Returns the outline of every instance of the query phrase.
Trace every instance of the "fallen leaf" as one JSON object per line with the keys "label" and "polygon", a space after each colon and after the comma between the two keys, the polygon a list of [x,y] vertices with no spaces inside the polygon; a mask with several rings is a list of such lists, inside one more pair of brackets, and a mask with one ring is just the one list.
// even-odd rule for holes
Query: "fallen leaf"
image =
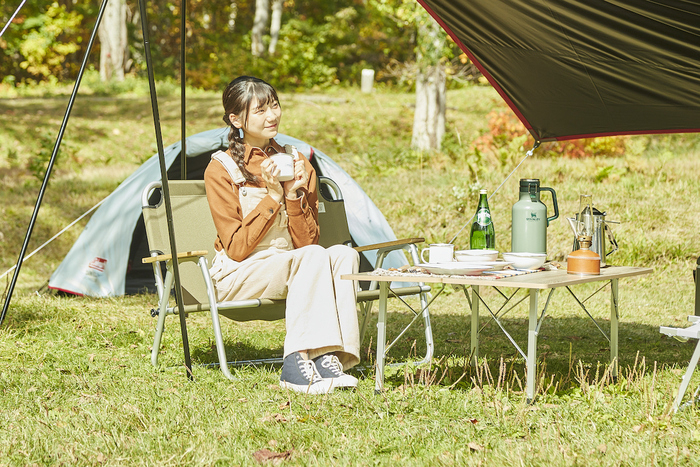
{"label": "fallen leaf", "polygon": [[282,410],[289,408],[290,408],[291,404],[291,400],[290,402],[289,400],[279,405],[279,409]]}
{"label": "fallen leaf", "polygon": [[287,420],[283,415],[278,413],[278,414],[264,416],[261,420],[263,422],[276,422],[283,423],[287,421]]}
{"label": "fallen leaf", "polygon": [[607,445],[604,443],[597,446],[597,450],[601,453],[605,454],[607,451]]}
{"label": "fallen leaf", "polygon": [[484,448],[483,446],[473,442],[469,442],[468,445],[469,449],[473,451],[477,451],[479,452],[484,450]]}
{"label": "fallen leaf", "polygon": [[637,425],[633,427],[633,431],[637,433],[638,433],[643,429],[643,425]]}
{"label": "fallen leaf", "polygon": [[265,448],[255,452],[253,456],[257,462],[262,463],[269,461],[272,461],[276,466],[283,460],[285,460],[291,457],[291,451],[287,451],[280,453],[274,452],[269,450]]}

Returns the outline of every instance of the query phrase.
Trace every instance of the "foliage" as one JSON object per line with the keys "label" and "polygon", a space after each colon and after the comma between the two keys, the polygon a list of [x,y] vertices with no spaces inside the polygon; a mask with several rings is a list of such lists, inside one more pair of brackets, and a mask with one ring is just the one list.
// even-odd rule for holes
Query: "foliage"
{"label": "foliage", "polygon": [[[38,2],[32,2],[22,9],[13,23],[0,40],[0,52],[4,58],[0,63],[0,74],[3,78],[3,83],[20,83],[29,80],[39,81],[48,80],[58,80],[72,77],[71,72],[75,70],[76,62],[82,58],[78,56],[83,44],[85,29],[85,18],[93,13],[87,0],[61,4],[59,2],[42,0]],[[0,12],[3,26],[8,20],[11,14],[18,5],[3,3]]]}
{"label": "foliage", "polygon": [[[305,89],[339,83],[354,84],[359,82],[362,68],[373,68],[378,82],[412,84],[409,71],[415,57],[415,30],[419,9],[413,0],[336,0],[320,2],[313,0],[285,0],[279,41],[275,54],[255,58],[250,51],[250,36],[255,6],[255,0],[209,0],[188,0],[186,18],[186,79],[191,86],[208,89],[218,89],[240,73],[264,76],[281,89]],[[0,61],[0,72],[5,86],[16,86],[39,81],[61,81],[74,78],[93,29],[98,11],[94,3],[87,0],[61,1],[37,0],[24,7],[0,42],[0,52],[7,59]],[[151,52],[156,77],[160,80],[180,78],[181,8],[179,2],[155,0],[147,3]],[[127,0],[127,25],[132,74],[144,76],[146,68],[138,1]],[[450,40],[443,53],[451,65],[447,70],[458,79],[469,64],[464,55],[459,60],[456,46]],[[0,20],[8,21],[15,5],[0,4]],[[88,60],[93,67],[98,67],[100,45],[98,40]]]}
{"label": "foliage", "polygon": [[[511,110],[505,109],[494,110],[489,115],[489,131],[480,136],[474,143],[474,149],[480,152],[502,155],[514,151],[518,151],[525,147],[532,147],[534,140],[525,127]],[[626,143],[630,138],[625,136],[617,136],[615,137],[581,138],[573,140],[543,143],[537,151],[550,156],[563,156],[571,158],[580,158],[600,156],[611,157],[623,156],[627,152]]]}

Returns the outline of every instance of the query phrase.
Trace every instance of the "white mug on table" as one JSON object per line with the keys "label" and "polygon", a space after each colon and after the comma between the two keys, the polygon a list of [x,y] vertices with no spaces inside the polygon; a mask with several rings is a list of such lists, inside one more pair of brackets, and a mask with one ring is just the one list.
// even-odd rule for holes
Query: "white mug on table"
{"label": "white mug on table", "polygon": [[421,258],[424,263],[426,262],[424,255],[427,250],[429,253],[429,258],[427,262],[431,264],[451,262],[454,261],[454,244],[449,244],[442,243],[438,244],[430,244],[428,248],[423,249],[421,252]]}

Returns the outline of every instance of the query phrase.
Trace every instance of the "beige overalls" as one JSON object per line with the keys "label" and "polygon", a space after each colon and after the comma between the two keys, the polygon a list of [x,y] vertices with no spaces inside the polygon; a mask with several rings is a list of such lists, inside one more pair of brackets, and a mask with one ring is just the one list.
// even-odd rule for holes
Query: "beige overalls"
{"label": "beige overalls", "polygon": [[[314,358],[329,352],[335,352],[346,370],[359,362],[359,333],[356,306],[356,291],[354,282],[340,279],[341,274],[357,273],[359,266],[359,254],[353,249],[341,244],[326,249],[316,244],[294,249],[288,229],[288,216],[283,203],[275,222],[250,255],[240,263],[227,257],[225,250],[218,251],[209,270],[220,301],[253,298],[286,299],[286,334],[284,346],[284,357],[296,351],[309,351],[309,358]],[[246,187],[244,177],[232,159],[225,153],[220,151],[212,155],[212,159],[222,163],[237,186],[243,217],[247,216],[268,193],[267,188]]]}

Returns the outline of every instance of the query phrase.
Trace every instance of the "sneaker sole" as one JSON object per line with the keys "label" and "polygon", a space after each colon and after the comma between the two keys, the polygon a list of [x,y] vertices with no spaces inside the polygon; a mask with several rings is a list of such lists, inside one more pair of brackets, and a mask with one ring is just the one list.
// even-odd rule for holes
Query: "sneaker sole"
{"label": "sneaker sole", "polygon": [[340,377],[334,378],[323,378],[326,380],[332,381],[332,388],[344,389],[351,388],[353,389],[357,387],[358,383],[358,379],[349,375],[345,375]]}
{"label": "sneaker sole", "polygon": [[280,381],[279,386],[284,389],[289,389],[293,391],[308,394],[326,394],[332,392],[334,388],[332,381],[330,384],[325,382],[325,381],[309,385],[299,385],[284,381]]}

